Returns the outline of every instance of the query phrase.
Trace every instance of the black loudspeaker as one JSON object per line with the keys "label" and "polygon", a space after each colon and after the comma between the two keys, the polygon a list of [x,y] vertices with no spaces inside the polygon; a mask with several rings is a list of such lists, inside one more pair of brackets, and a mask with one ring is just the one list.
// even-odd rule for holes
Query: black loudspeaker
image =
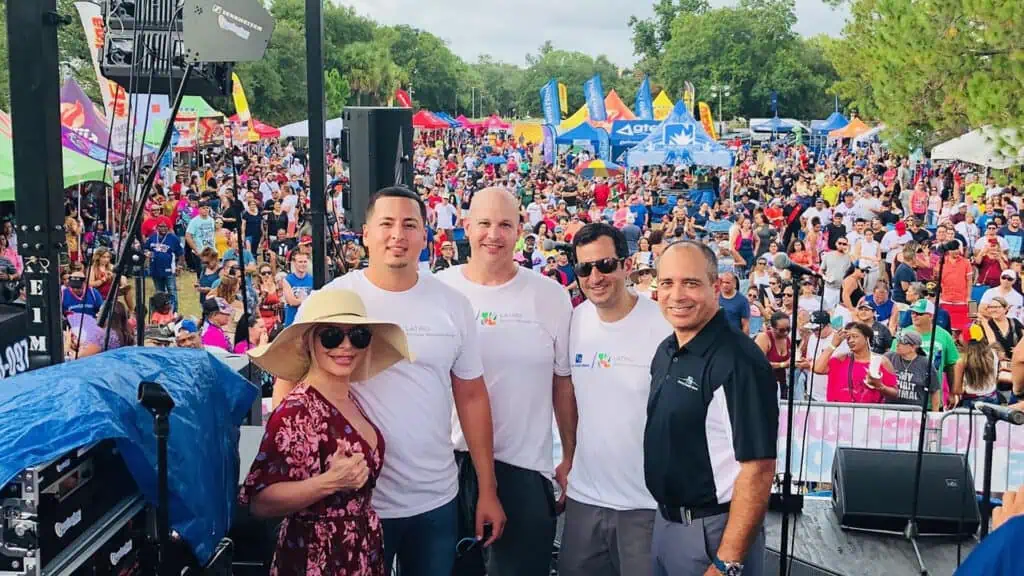
{"label": "black loudspeaker", "polygon": [[413,143],[412,110],[407,108],[361,107],[346,107],[343,112],[343,141],[348,147],[340,156],[348,158],[350,188],[347,197],[343,198],[349,228],[357,232],[361,231],[370,195],[379,190],[400,183],[412,188],[413,176],[412,161]]}
{"label": "black loudspeaker", "polygon": [[[902,532],[910,516],[913,496],[916,452],[841,447],[836,452],[833,464],[833,507],[843,528]],[[923,535],[970,535],[975,533],[981,524],[972,474],[965,467],[964,455],[926,452],[923,457],[918,511],[918,532]]]}

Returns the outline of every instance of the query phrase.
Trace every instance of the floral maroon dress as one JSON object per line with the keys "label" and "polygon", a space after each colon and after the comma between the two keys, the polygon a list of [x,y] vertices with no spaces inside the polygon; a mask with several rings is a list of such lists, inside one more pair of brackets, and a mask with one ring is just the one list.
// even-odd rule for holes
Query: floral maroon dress
{"label": "floral maroon dress", "polygon": [[256,494],[274,483],[306,480],[325,471],[327,460],[339,447],[348,452],[365,454],[370,475],[366,485],[354,492],[342,491],[326,498],[306,509],[286,517],[281,524],[270,576],[385,576],[381,522],[371,505],[372,490],[383,463],[384,441],[378,429],[372,424],[377,438],[376,449],[372,449],[336,408],[314,388],[301,384],[292,391],[270,417],[259,451],[239,494],[240,503],[247,506]]}

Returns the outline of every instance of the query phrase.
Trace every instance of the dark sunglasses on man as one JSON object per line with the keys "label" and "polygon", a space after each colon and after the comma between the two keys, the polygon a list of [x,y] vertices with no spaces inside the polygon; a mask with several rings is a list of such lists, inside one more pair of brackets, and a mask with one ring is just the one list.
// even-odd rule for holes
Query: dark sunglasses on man
{"label": "dark sunglasses on man", "polygon": [[615,272],[624,259],[620,258],[606,258],[591,262],[583,262],[577,263],[574,267],[575,274],[579,277],[585,278],[590,276],[595,268],[603,274],[610,274]]}

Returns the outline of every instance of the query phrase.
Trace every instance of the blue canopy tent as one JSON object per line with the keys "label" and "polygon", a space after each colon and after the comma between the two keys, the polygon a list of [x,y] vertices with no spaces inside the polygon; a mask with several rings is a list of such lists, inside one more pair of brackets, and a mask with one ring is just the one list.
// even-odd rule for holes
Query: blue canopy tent
{"label": "blue canopy tent", "polygon": [[712,139],[704,130],[700,123],[696,122],[684,103],[680,100],[662,123],[651,131],[645,139],[627,152],[626,163],[630,168],[651,165],[673,165],[677,166],[696,165],[728,168],[734,165],[734,155],[728,148]]}
{"label": "blue canopy tent", "polygon": [[788,133],[797,128],[797,124],[776,116],[768,120],[755,124],[751,124],[750,128],[752,132],[767,133]]}
{"label": "blue canopy tent", "polygon": [[584,122],[575,128],[557,136],[556,143],[559,146],[589,146],[598,158],[608,161],[610,161],[610,139],[608,134],[604,129],[598,128],[586,122]]}
{"label": "blue canopy tent", "polygon": [[817,152],[820,148],[826,144],[828,135],[831,131],[845,127],[850,121],[836,109],[826,120],[811,121],[811,135],[810,142],[811,148]]}
{"label": "blue canopy tent", "polygon": [[457,120],[446,113],[442,112],[435,112],[434,116],[442,120],[447,123],[454,128],[458,128],[462,126]]}
{"label": "blue canopy tent", "polygon": [[611,158],[614,160],[624,157],[625,153],[635,145],[643,141],[661,122],[653,120],[615,120],[612,125],[610,136],[611,150]]}

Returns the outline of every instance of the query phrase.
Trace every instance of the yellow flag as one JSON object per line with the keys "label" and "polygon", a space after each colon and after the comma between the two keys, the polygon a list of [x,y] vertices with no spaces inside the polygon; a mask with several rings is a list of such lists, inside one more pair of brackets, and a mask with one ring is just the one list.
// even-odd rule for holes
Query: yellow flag
{"label": "yellow flag", "polygon": [[236,73],[232,72],[232,95],[235,108],[239,123],[247,126],[247,140],[250,142],[257,142],[259,138],[254,129],[253,122],[243,87]]}
{"label": "yellow flag", "polygon": [[705,102],[699,102],[699,108],[700,120],[705,130],[710,137],[715,140],[718,139],[716,131],[714,126],[713,119],[710,108]]}
{"label": "yellow flag", "polygon": [[684,83],[684,93],[683,98],[689,114],[693,115],[695,112],[695,87],[688,81]]}
{"label": "yellow flag", "polygon": [[562,118],[565,118],[568,114],[568,108],[567,89],[566,84],[558,83],[558,87],[559,103],[561,111]]}

